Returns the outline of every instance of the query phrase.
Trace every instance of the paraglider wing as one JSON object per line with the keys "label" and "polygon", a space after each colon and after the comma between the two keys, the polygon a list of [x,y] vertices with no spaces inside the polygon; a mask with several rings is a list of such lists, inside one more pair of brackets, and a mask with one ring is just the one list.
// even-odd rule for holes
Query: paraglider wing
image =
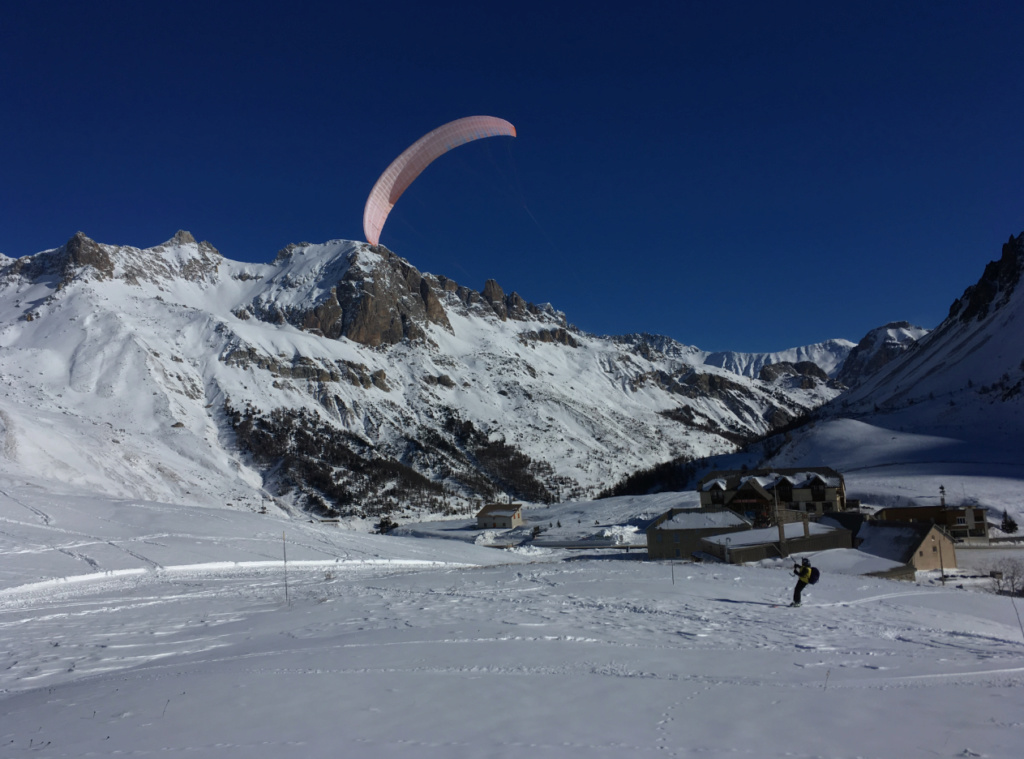
{"label": "paraglider wing", "polygon": [[488,116],[473,116],[456,120],[443,125],[425,135],[406,150],[388,167],[375,184],[368,198],[364,211],[363,225],[366,240],[374,245],[378,244],[381,231],[390,211],[404,191],[429,164],[441,155],[458,146],[478,139],[496,136],[516,136],[515,126],[505,120]]}

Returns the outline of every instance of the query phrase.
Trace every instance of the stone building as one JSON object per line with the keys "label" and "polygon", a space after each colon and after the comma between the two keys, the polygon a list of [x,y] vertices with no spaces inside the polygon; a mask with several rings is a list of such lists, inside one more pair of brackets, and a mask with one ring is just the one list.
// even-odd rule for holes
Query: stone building
{"label": "stone building", "polygon": [[726,508],[716,506],[690,509],[671,509],[654,520],[646,529],[648,555],[649,559],[689,559],[695,551],[700,550],[701,539],[708,536],[750,530],[752,525],[745,519]]}
{"label": "stone building", "polygon": [[505,528],[509,529],[524,524],[524,520],[522,516],[522,505],[518,503],[492,503],[484,506],[477,514],[477,526],[481,529]]}

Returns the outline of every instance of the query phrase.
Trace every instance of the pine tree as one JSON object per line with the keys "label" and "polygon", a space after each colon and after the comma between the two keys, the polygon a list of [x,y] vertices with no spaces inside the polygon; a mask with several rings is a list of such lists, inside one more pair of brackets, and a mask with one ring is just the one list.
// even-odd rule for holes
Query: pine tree
{"label": "pine tree", "polygon": [[1001,526],[1002,531],[1007,534],[1012,534],[1017,532],[1018,526],[1014,519],[1009,516],[1008,512],[1004,510]]}

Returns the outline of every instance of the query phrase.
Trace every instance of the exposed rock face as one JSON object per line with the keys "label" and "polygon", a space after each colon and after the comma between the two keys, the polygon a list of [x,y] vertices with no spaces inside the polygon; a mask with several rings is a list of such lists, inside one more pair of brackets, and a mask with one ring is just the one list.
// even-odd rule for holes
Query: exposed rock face
{"label": "exposed rock face", "polygon": [[277,378],[310,380],[322,383],[343,381],[355,386],[366,388],[373,386],[388,392],[386,373],[382,370],[371,371],[364,365],[356,362],[337,360],[331,366],[300,356],[295,357],[287,361],[277,359],[262,353],[248,346],[239,346],[228,351],[221,359],[226,365],[247,368],[254,367],[267,372]]}
{"label": "exposed rock face", "polygon": [[109,253],[100,245],[86,236],[82,232],[78,232],[64,246],[65,259],[62,274],[67,278],[73,277],[76,271],[84,267],[91,267],[100,279],[108,279],[113,276],[114,266]]}
{"label": "exposed rock face", "polygon": [[759,373],[759,379],[768,382],[772,382],[784,376],[797,376],[809,379],[816,379],[826,383],[829,379],[827,373],[812,361],[803,361],[798,363],[784,362],[769,364],[762,367]]}
{"label": "exposed rock face", "polygon": [[75,278],[85,274],[100,279],[111,279],[114,273],[114,264],[107,249],[89,238],[83,232],[78,232],[61,247],[32,256],[15,259],[4,273],[32,278],[48,275],[59,276],[58,289],[62,288]]}
{"label": "exposed rock face", "polygon": [[340,334],[364,345],[375,346],[395,344],[405,339],[416,340],[425,338],[424,323],[431,322],[451,331],[451,325],[437,295],[427,280],[412,266],[386,249],[377,247],[383,258],[383,264],[366,271],[355,260],[332,293],[339,311],[336,322],[340,322],[340,330],[334,327],[324,333],[332,335]]}
{"label": "exposed rock face", "polygon": [[967,288],[961,298],[954,302],[950,308],[949,317],[955,317],[961,322],[985,318],[991,309],[1006,303],[1021,278],[1021,273],[1024,268],[1024,231],[1017,237],[1010,236],[1008,242],[1003,245],[1001,258],[987,265],[979,282]]}
{"label": "exposed rock face", "polygon": [[566,345],[570,347],[578,347],[579,343],[567,329],[563,327],[548,329],[538,331],[532,330],[525,332],[519,334],[519,341],[525,345],[536,342],[555,343]]}
{"label": "exposed rock face", "polygon": [[890,323],[870,331],[849,354],[837,377],[838,381],[848,387],[853,387],[905,352],[929,331],[904,321]]}
{"label": "exposed rock face", "polygon": [[504,321],[508,318],[508,311],[505,302],[505,296],[503,290],[494,279],[488,279],[485,284],[482,294],[483,300],[491,305],[492,308],[501,320]]}
{"label": "exposed rock face", "polygon": [[222,258],[219,252],[207,242],[196,242],[194,237],[186,231],[179,231],[172,239],[151,249],[141,249],[100,244],[79,231],[60,248],[15,260],[7,272],[31,277],[56,274],[59,278],[57,288],[62,289],[72,281],[81,278],[99,280],[120,279],[131,284],[138,284],[143,281],[156,282],[178,278],[196,282],[215,280]]}
{"label": "exposed rock face", "polygon": [[[542,317],[559,322],[562,332],[538,335],[537,339],[572,344],[572,338],[565,330],[564,317],[549,306],[534,306],[514,292],[507,296],[495,280],[488,280],[482,294],[444,277],[425,275],[383,246],[352,249],[336,259],[324,261],[315,272],[320,296],[303,303],[284,305],[267,296],[235,311],[239,318],[255,317],[271,324],[287,324],[334,339],[345,337],[372,348],[425,339],[428,323],[452,330],[446,307],[461,307],[504,320]],[[14,276],[57,276],[59,290],[75,279],[120,279],[131,284],[166,281],[177,278],[199,283],[216,283],[223,258],[208,242],[197,242],[192,234],[181,229],[166,243],[147,249],[102,245],[79,232],[60,248],[20,259],[2,259],[3,273]],[[292,244],[280,251],[274,264],[284,267],[290,258],[309,247],[309,243]],[[285,290],[310,284],[286,279],[279,284]],[[235,276],[246,281],[260,277],[244,272]]]}
{"label": "exposed rock face", "polygon": [[[312,307],[284,315],[287,320],[295,325],[333,338],[344,337],[371,347],[391,345],[407,340],[416,341],[425,339],[428,322],[452,331],[444,302],[453,297],[449,305],[461,306],[473,311],[480,308],[501,320],[525,320],[541,316],[564,322],[563,318],[551,308],[528,303],[515,292],[507,296],[495,279],[488,280],[482,292],[472,290],[446,278],[422,274],[407,262],[382,246],[376,246],[369,249],[381,257],[379,261],[364,260],[356,253],[342,278],[332,287],[329,296]],[[558,330],[535,335],[534,339],[574,344],[564,325]]]}
{"label": "exposed rock face", "polygon": [[342,320],[343,314],[342,309],[338,301],[336,288],[332,288],[329,297],[305,313],[300,325],[302,329],[313,332],[318,332],[326,337],[336,339],[342,335]]}
{"label": "exposed rock face", "polygon": [[[172,239],[149,250],[139,252],[141,255],[125,260],[125,279],[129,281],[177,277],[196,282],[211,282],[215,281],[223,257],[214,246],[205,241],[197,242],[191,233],[180,229]],[[183,248],[187,251],[182,255],[175,255],[172,251],[176,248]]]}

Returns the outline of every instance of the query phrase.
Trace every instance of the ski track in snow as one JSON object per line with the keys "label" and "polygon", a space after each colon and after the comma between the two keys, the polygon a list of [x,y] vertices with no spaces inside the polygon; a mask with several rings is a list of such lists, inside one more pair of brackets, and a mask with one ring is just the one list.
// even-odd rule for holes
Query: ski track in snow
{"label": "ski track in snow", "polygon": [[[599,583],[600,576],[573,578],[573,593],[564,593],[566,568],[532,570],[497,588],[468,578],[482,570],[447,566],[440,571],[457,573],[450,586],[403,587],[403,578],[427,575],[434,583],[447,578],[428,562],[350,562],[304,561],[290,564],[292,604],[343,603],[363,610],[355,617],[287,633],[292,638],[317,638],[329,628],[348,632],[374,628],[373,640],[337,642],[324,649],[453,647],[457,649],[498,643],[608,650],[676,651],[681,648],[715,654],[734,650],[787,651],[795,654],[794,668],[893,670],[948,656],[959,665],[948,672],[887,676],[886,683],[919,679],[1021,673],[1022,666],[996,666],[1009,661],[1020,663],[1024,648],[1019,640],[961,630],[930,628],[901,621],[903,607],[883,605],[896,599],[935,595],[928,591],[877,594],[849,601],[808,605],[799,611],[781,608],[765,612],[763,605],[720,604],[721,599],[697,599],[682,595],[670,601],[638,602],[615,597],[580,597],[580,583]],[[214,629],[229,622],[251,621],[251,615],[278,609],[283,598],[283,562],[251,562],[225,566],[178,566],[156,571],[131,570],[13,588],[0,592],[0,629],[47,628],[61,620],[50,652],[5,666],[3,681],[9,689],[65,673],[104,672],[164,658],[169,647],[177,658],[220,647]],[[708,674],[662,675],[613,664],[599,664],[583,659],[556,667],[520,665],[513,667],[467,665],[329,669],[333,672],[428,672],[500,674],[570,674],[587,672],[616,677],[654,677],[752,685],[781,684],[790,678],[722,678]],[[446,636],[402,634],[391,640],[389,632],[417,629],[415,620],[427,617],[433,628],[449,626],[489,628],[488,634]],[[173,622],[163,615],[180,606],[203,607],[202,619]],[[246,611],[218,612],[212,609],[226,599],[245,601]],[[100,639],[135,638],[123,644],[99,643]],[[876,608],[868,617],[855,608],[870,604]],[[963,669],[963,657],[985,666]],[[245,655],[274,659],[276,651]],[[109,654],[137,649],[135,656]],[[791,615],[773,623],[772,614]]]}
{"label": "ski track in snow", "polygon": [[[663,566],[639,561],[585,561],[477,566],[451,561],[289,561],[289,602],[285,603],[284,562],[215,563],[126,570],[19,586],[0,591],[0,635],[15,644],[0,655],[0,699],[41,697],[73,725],[85,746],[105,747],[105,736],[195,717],[189,702],[198,687],[227,689],[237,699],[261,682],[292,694],[332,692],[343,683],[363,694],[346,707],[366,716],[346,727],[345,755],[514,756],[529,751],[546,758],[609,752],[670,756],[850,757],[886,755],[852,749],[830,753],[771,745],[743,748],[733,740],[713,741],[693,723],[694,709],[712,725],[735,699],[772,711],[825,698],[851,709],[855,699],[897,698],[909,690],[927,701],[935,688],[1014,694],[1024,683],[1024,644],[1004,625],[982,630],[952,629],[955,616],[915,605],[965,595],[943,590],[880,592],[894,583],[837,577],[838,587],[816,588],[801,610],[764,606],[766,592],[784,596],[790,583],[784,572],[743,568],[728,573],[693,566],[676,586],[669,583]],[[498,732],[486,738],[405,725],[422,693],[441,692],[457,700],[448,683],[490,699],[526,688],[565,719],[564,702],[596,692],[607,706],[597,723],[555,730]],[[246,750],[261,758],[294,751],[325,757],[336,741],[245,731],[215,740],[203,726],[185,731],[163,750],[203,755]],[[31,733],[12,724],[0,731],[0,739],[28,747]],[[1018,737],[1024,724],[1004,714],[994,723]],[[639,713],[623,701],[656,694]],[[371,716],[387,709],[389,729],[378,729]],[[39,746],[53,732],[39,715]],[[625,728],[623,713],[644,729]]]}
{"label": "ski track in snow", "polygon": [[649,563],[632,554],[496,551],[453,540],[368,535],[340,528],[209,509],[46,496],[37,502],[51,523],[24,518],[20,505],[7,504],[0,539],[0,746],[4,757],[35,751],[47,757],[162,754],[280,759],[283,755],[376,757],[542,759],[627,755],[712,759],[746,756],[768,759],[884,759],[917,755],[1017,757],[1024,734],[1024,640],[1008,600],[983,593],[837,574],[806,590],[802,609],[785,608],[793,589],[788,568]]}

